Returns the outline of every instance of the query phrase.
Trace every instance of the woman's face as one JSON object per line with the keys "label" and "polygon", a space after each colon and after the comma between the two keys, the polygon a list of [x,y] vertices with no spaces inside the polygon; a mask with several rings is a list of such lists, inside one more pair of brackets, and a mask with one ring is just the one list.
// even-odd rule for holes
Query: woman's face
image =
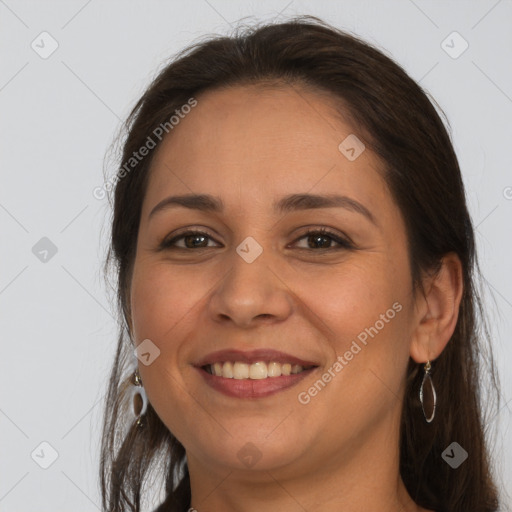
{"label": "woman's face", "polygon": [[[198,105],[175,126],[155,156],[143,205],[131,289],[132,331],[137,344],[149,339],[144,346],[151,364],[138,364],[150,402],[161,419],[187,450],[189,466],[198,465],[212,469],[273,470],[300,472],[337,464],[364,448],[368,457],[388,457],[385,447],[397,442],[405,373],[416,322],[404,221],[379,171],[379,160],[367,149],[354,145],[354,129],[341,121],[329,99],[298,88],[239,87],[198,95]],[[202,208],[163,201],[171,196],[209,195],[221,209]],[[319,196],[291,200],[290,195]],[[191,230],[201,233],[175,238]],[[328,205],[325,198],[342,197]]]}

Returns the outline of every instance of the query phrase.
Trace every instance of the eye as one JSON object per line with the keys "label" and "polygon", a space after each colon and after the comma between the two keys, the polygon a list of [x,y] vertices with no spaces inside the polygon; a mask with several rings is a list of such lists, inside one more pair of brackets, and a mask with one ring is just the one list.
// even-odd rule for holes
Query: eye
{"label": "eye", "polygon": [[[159,248],[162,249],[176,248],[179,249],[189,249],[200,248],[198,249],[208,248],[208,238],[213,240],[209,234],[204,232],[200,231],[189,230],[174,237],[170,239],[166,240],[162,242]],[[183,240],[184,245],[178,245],[177,242]]]}
{"label": "eye", "polygon": [[[334,250],[354,248],[353,244],[347,239],[325,228],[314,228],[309,230],[299,238],[297,239],[295,243],[300,240],[305,239],[308,241],[308,247],[300,247],[300,249],[313,250]],[[330,247],[332,241],[336,242],[339,245],[336,247]]]}
{"label": "eye", "polygon": [[[317,252],[320,250],[334,250],[354,248],[353,244],[347,239],[325,228],[314,228],[309,230],[296,240],[294,244],[303,239],[308,239],[308,247],[298,247],[302,250],[313,250]],[[214,239],[207,233],[202,231],[190,230],[165,240],[161,243],[159,249],[178,249],[182,250],[193,249],[204,249],[209,248],[208,241]],[[339,246],[331,247],[333,241]],[[183,246],[177,243],[183,241]]]}

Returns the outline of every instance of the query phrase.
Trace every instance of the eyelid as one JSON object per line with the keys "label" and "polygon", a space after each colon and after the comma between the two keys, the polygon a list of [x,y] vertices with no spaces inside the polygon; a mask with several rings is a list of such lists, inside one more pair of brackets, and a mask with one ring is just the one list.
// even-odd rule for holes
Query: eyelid
{"label": "eyelid", "polygon": [[[159,250],[164,250],[168,248],[172,248],[181,249],[186,251],[194,250],[189,248],[179,247],[171,244],[187,236],[200,235],[205,236],[216,243],[218,243],[215,239],[205,228],[199,228],[188,226],[178,230],[170,236],[165,237],[159,245]],[[210,247],[200,247],[197,249],[206,249]]]}
{"label": "eyelid", "polygon": [[318,234],[328,237],[338,244],[338,247],[334,247],[323,249],[314,249],[302,248],[300,249],[316,252],[333,250],[343,248],[355,248],[355,245],[349,237],[343,233],[339,233],[331,228],[310,226],[306,231],[301,233],[294,241],[293,244],[304,238],[311,235]]}
{"label": "eyelid", "polygon": [[[349,236],[343,233],[339,233],[332,228],[311,225],[301,228],[306,230],[295,238],[291,245],[295,244],[301,240],[315,234],[327,237],[339,245],[333,247],[313,249],[315,248],[297,248],[300,250],[312,252],[328,252],[343,249],[355,249],[355,245]],[[166,237],[159,245],[158,250],[174,249],[184,251],[197,251],[212,248],[207,246],[194,248],[180,247],[175,245],[177,241],[189,236],[204,236],[210,240],[218,244],[215,238],[204,228],[200,228],[192,226],[188,226],[180,229],[171,236]]]}
{"label": "eyelid", "polygon": [[355,246],[355,245],[350,236],[349,236],[343,231],[338,228],[336,228],[326,225],[310,224],[294,229],[291,234],[294,240],[287,245],[293,244],[299,240],[310,235],[318,234],[327,236],[335,240],[339,240],[341,242]]}

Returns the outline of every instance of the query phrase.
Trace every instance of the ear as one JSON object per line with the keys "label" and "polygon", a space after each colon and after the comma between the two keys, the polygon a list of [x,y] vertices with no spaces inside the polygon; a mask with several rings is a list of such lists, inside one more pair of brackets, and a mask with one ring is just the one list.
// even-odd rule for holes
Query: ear
{"label": "ear", "polygon": [[440,355],[449,341],[456,327],[463,290],[462,265],[458,256],[454,253],[449,253],[443,257],[439,272],[433,276],[426,277],[423,281],[424,294],[419,290],[416,299],[416,325],[413,335],[410,348],[410,355],[418,363],[434,360]]}

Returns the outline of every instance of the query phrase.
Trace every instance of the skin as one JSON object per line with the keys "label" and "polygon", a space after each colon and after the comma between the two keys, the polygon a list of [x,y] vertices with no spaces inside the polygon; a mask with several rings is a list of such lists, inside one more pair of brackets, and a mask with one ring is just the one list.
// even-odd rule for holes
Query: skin
{"label": "skin", "polygon": [[[150,401],[160,418],[186,448],[192,487],[192,506],[199,511],[260,511],[263,504],[280,511],[421,511],[408,494],[398,473],[399,429],[406,368],[410,357],[420,364],[441,354],[455,327],[462,291],[460,262],[455,255],[447,255],[438,277],[424,277],[425,294],[413,295],[404,221],[379,170],[383,165],[368,148],[352,162],[337,149],[341,141],[356,131],[339,117],[330,98],[296,87],[239,86],[201,94],[197,105],[164,140],[155,157],[143,206],[130,292],[132,333],[137,344],[148,338],[160,349],[160,356],[139,370]],[[317,363],[319,368],[296,386],[266,398],[242,400],[225,396],[207,386],[192,364],[209,352],[229,348],[241,349],[274,348]],[[274,213],[271,202],[291,193],[331,194],[335,192],[358,201],[372,213],[375,223],[356,211],[341,207]],[[298,394],[309,389],[349,348],[360,332],[373,325],[396,301],[403,307],[320,392],[304,405],[299,402]],[[226,208],[223,213],[202,212],[181,207],[165,209],[148,218],[152,208],[169,195],[206,193],[222,198]],[[184,238],[176,242],[181,248],[158,250],[159,244],[185,226],[208,233],[209,238],[191,239],[208,247],[186,249]],[[326,228],[353,241],[355,248],[340,247],[335,240],[304,236],[307,227]],[[264,250],[256,260],[249,264],[234,250],[250,235]],[[250,441],[261,458],[250,468],[236,454]]]}

